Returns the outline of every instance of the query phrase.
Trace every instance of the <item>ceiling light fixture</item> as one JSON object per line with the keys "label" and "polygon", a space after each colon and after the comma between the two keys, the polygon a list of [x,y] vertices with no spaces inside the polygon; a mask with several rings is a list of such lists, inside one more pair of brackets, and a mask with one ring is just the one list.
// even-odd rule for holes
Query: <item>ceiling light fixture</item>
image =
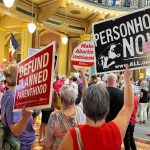
{"label": "ceiling light fixture", "polygon": [[34,33],[36,29],[36,26],[34,22],[33,21],[33,0],[32,1],[32,22],[28,24],[28,29],[30,33]]}
{"label": "ceiling light fixture", "polygon": [[[65,46],[66,45],[68,41],[68,37],[65,35],[63,36],[62,37],[62,42]],[[65,23],[66,31],[68,27],[67,24],[67,0],[66,1],[66,14]]]}
{"label": "ceiling light fixture", "polygon": [[62,38],[62,42],[63,44],[67,44],[68,40],[68,38],[65,34]]}
{"label": "ceiling light fixture", "polygon": [[12,7],[15,1],[16,0],[3,0],[4,5],[9,8]]}

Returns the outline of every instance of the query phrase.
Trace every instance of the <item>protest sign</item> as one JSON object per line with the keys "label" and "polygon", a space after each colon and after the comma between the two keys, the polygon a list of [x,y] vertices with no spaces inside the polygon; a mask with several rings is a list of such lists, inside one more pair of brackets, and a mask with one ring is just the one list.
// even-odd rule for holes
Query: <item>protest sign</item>
{"label": "protest sign", "polygon": [[130,69],[145,68],[150,65],[150,54],[149,52],[145,52],[144,53],[142,44],[145,42],[150,41],[150,7],[147,8],[141,9],[140,9],[134,12],[121,17],[119,17],[115,19],[103,20],[105,21],[95,23],[92,25],[94,41],[95,53],[96,53],[95,72],[98,73],[112,72],[124,70],[125,68],[125,64],[129,64]]}
{"label": "protest sign", "polygon": [[[29,48],[28,51],[28,57],[29,57],[39,52],[41,49],[37,49]],[[54,68],[55,71],[57,65],[58,55],[56,53],[55,55]]]}
{"label": "protest sign", "polygon": [[94,48],[93,41],[84,41],[74,49],[71,59],[72,64],[76,70],[77,69],[83,68],[88,69],[94,65],[94,56],[95,58]]}
{"label": "protest sign", "polygon": [[18,111],[18,110],[22,109],[23,106],[25,106],[32,109],[37,109],[50,108],[51,104],[52,96],[53,74],[54,68],[54,64],[55,46],[55,42],[54,42],[44,48],[39,52],[23,61],[19,63],[16,89],[14,107],[14,111]]}
{"label": "protest sign", "polygon": [[29,48],[28,51],[28,57],[29,57],[35,54],[41,50],[39,49]]}
{"label": "protest sign", "polygon": [[150,41],[148,42],[144,42],[143,45],[143,52],[150,52]]}

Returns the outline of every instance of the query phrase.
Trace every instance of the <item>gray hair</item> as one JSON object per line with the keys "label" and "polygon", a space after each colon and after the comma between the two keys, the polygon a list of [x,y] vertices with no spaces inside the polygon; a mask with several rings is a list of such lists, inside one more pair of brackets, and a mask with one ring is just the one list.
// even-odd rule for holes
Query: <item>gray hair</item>
{"label": "gray hair", "polygon": [[101,85],[105,87],[106,85],[107,84],[103,81],[99,81],[95,84],[97,85]]}
{"label": "gray hair", "polygon": [[94,121],[95,122],[99,121],[105,118],[109,110],[109,106],[110,100],[109,94],[106,88],[103,86],[99,84],[100,85],[92,85],[85,90],[82,97],[83,106],[84,112],[88,118]]}
{"label": "gray hair", "polygon": [[110,73],[107,78],[107,83],[111,84],[109,83],[113,84],[111,83],[116,83],[117,79],[118,79],[116,74],[112,73]]}
{"label": "gray hair", "polygon": [[77,87],[75,87],[71,84],[64,84],[60,90],[60,95],[61,101],[68,105],[70,105],[74,104],[77,98],[78,92],[76,88]]}

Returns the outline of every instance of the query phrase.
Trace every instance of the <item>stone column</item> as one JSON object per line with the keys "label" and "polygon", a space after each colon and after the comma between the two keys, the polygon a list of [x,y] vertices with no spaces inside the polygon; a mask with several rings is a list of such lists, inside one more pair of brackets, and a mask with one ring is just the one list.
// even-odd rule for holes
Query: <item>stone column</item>
{"label": "stone column", "polygon": [[[1,65],[3,61],[3,60],[5,57],[5,41],[6,33],[6,29],[2,27],[0,27],[0,67],[1,69]],[[7,59],[7,61],[8,61],[8,60]]]}
{"label": "stone column", "polygon": [[68,66],[67,68],[68,64],[68,58],[67,60],[68,56],[68,47],[69,39],[68,42],[66,45],[63,44],[61,39],[60,38],[59,49],[58,56],[59,54],[58,59],[58,65],[57,63],[58,67],[58,74],[63,75],[67,75],[67,74]]}
{"label": "stone column", "polygon": [[140,69],[140,77],[144,79],[146,78],[146,69]]}
{"label": "stone column", "polygon": [[37,30],[33,33],[32,46],[34,48],[39,49],[40,47],[40,41],[39,34],[39,30]]}
{"label": "stone column", "polygon": [[137,81],[139,79],[140,75],[140,70],[138,68],[137,70],[133,70],[133,76],[135,81]]}
{"label": "stone column", "polygon": [[22,27],[21,43],[21,61],[27,58],[28,54],[28,48],[32,48],[32,35],[33,34],[29,33],[27,24],[22,24],[21,28]]}

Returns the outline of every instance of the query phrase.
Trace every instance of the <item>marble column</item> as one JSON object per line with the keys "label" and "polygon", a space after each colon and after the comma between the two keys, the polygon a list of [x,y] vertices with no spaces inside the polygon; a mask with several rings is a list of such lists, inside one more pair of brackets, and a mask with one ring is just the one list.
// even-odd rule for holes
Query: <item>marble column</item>
{"label": "marble column", "polygon": [[27,24],[22,24],[21,28],[22,27],[21,43],[21,61],[27,58],[28,56],[28,48],[32,48],[32,35],[33,34],[29,33]]}
{"label": "marble column", "polygon": [[[5,57],[5,41],[6,33],[6,29],[2,27],[0,27],[0,68],[1,66],[1,65],[3,61],[3,60]],[[7,59],[7,61],[8,61],[8,60]]]}
{"label": "marble column", "polygon": [[61,39],[60,38],[59,49],[58,56],[59,54],[58,59],[58,65],[57,63],[58,67],[58,74],[63,75],[67,75],[68,65],[68,47],[69,39],[67,44],[63,44]]}

